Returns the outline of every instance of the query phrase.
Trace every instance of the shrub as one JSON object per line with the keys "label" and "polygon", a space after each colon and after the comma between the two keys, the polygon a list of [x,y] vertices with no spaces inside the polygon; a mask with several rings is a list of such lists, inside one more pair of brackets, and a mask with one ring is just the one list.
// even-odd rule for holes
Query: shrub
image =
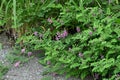
{"label": "shrub", "polygon": [[[83,80],[87,75],[92,75],[95,79],[99,78],[99,80],[105,79],[112,80],[119,78],[119,71],[120,73],[119,66],[119,60],[120,54],[119,56],[120,49],[119,45],[120,39],[120,25],[119,4],[118,0],[101,1],[95,0],[96,1],[90,0],[56,0],[46,0],[46,1],[42,3],[42,2],[37,4],[36,2],[29,2],[29,4],[24,10],[25,5],[20,5],[22,9],[18,9],[16,16],[15,13],[13,17],[18,16],[18,21],[15,17],[14,20],[14,25],[22,25],[27,23],[28,24],[23,26],[28,26],[29,31],[27,32],[23,35],[18,38],[17,43],[23,42],[22,46],[31,51],[34,50],[44,49],[45,50],[45,54],[44,61],[41,63],[47,64],[50,69],[50,72],[56,72],[59,74],[65,74],[68,76],[66,77],[72,76],[81,77]],[[25,4],[27,5],[27,1]],[[42,6],[39,5],[42,4]],[[14,8],[15,10],[15,5]]]}
{"label": "shrub", "polygon": [[119,45],[119,32],[120,28],[119,27],[119,23],[115,22],[118,20],[118,13],[114,13],[113,8],[111,7],[106,6],[106,8],[102,9],[102,6],[105,6],[99,4],[99,7],[94,5],[94,7],[86,7],[88,6],[87,2],[78,4],[74,1],[67,1],[60,10],[61,11],[58,17],[56,18],[53,17],[51,20],[53,21],[51,25],[51,23],[49,24],[48,22],[48,25],[52,26],[52,30],[48,28],[46,32],[44,33],[39,32],[41,33],[39,34],[43,34],[43,38],[38,40],[41,40],[39,41],[35,39],[35,38],[28,43],[31,44],[35,44],[34,47],[36,49],[44,48],[46,52],[45,53],[45,57],[44,62],[49,65],[47,66],[53,69],[49,70],[52,72],[57,72],[60,74],[65,74],[69,77],[70,76],[74,76],[81,77],[83,80],[87,75],[91,75],[95,78],[104,79],[111,79],[113,80],[117,78],[119,74],[119,69],[118,65],[119,57],[120,48]]}

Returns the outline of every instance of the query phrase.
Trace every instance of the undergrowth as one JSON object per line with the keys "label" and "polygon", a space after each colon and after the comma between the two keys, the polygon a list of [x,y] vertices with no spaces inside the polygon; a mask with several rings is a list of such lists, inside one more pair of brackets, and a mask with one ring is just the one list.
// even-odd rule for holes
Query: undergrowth
{"label": "undergrowth", "polygon": [[40,58],[40,62],[45,65],[51,70],[47,72],[54,72],[58,74],[62,74],[67,76],[66,77],[74,76],[82,79],[82,80],[86,77],[90,75],[91,76],[96,80],[96,79],[103,80],[112,80],[119,79],[120,75],[120,63],[119,65],[120,56],[119,52],[120,52],[120,10],[119,0],[39,0],[41,1],[33,0],[11,0],[8,2],[7,0],[3,0],[1,4],[0,12],[1,11],[0,17],[1,19],[0,24],[5,27],[6,30],[10,30],[12,27],[12,33],[16,41],[15,46],[17,46],[20,48],[16,49],[20,51],[16,54],[19,55],[26,56],[31,56],[33,51],[36,50],[43,50],[43,52],[39,52],[39,54],[44,53],[42,60]]}
{"label": "undergrowth", "polygon": [[6,74],[9,69],[9,68],[5,66],[0,62],[0,79],[2,80],[4,74],[5,75]]}

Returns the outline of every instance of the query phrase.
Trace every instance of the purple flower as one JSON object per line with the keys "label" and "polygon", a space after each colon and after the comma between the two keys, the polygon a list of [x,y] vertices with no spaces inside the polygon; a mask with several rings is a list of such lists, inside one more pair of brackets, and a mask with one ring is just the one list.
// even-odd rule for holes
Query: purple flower
{"label": "purple flower", "polygon": [[51,18],[48,18],[47,20],[51,25],[53,22]]}
{"label": "purple flower", "polygon": [[25,53],[25,48],[23,48],[22,50],[21,48],[21,53]]}
{"label": "purple flower", "polygon": [[62,37],[61,36],[60,32],[57,32],[57,35],[55,37],[56,40],[58,40]]}
{"label": "purple flower", "polygon": [[33,33],[36,37],[38,34],[38,32],[36,31]]}
{"label": "purple flower", "polygon": [[78,27],[76,27],[76,31],[79,32],[80,32],[80,28]]}
{"label": "purple flower", "polygon": [[47,65],[50,65],[52,63],[49,61],[47,61]]}
{"label": "purple flower", "polygon": [[65,31],[63,32],[64,36],[68,36],[68,34],[67,30],[63,30]]}
{"label": "purple flower", "polygon": [[83,57],[83,53],[79,52],[78,56],[79,54],[79,57],[83,58],[81,57]]}
{"label": "purple flower", "polygon": [[65,38],[64,34],[62,33],[61,32],[61,37],[64,38]]}
{"label": "purple flower", "polygon": [[28,52],[28,53],[29,58],[32,54],[32,52]]}
{"label": "purple flower", "polygon": [[59,40],[59,37],[57,36],[54,38],[57,40]]}
{"label": "purple flower", "polygon": [[60,32],[57,32],[57,37],[60,38],[61,36]]}
{"label": "purple flower", "polygon": [[19,61],[15,63],[14,66],[17,67],[19,66],[21,62]]}
{"label": "purple flower", "polygon": [[101,59],[105,58],[104,57],[104,55],[100,55]]}
{"label": "purple flower", "polygon": [[89,36],[90,35],[94,34],[91,32],[93,31],[89,32]]}
{"label": "purple flower", "polygon": [[59,40],[61,38],[66,38],[64,37],[68,36],[68,34],[67,30],[64,30],[63,33],[57,32],[57,35],[55,37],[56,40]]}
{"label": "purple flower", "polygon": [[64,38],[69,35],[68,34],[67,30],[64,30],[62,34],[61,35],[62,38]]}

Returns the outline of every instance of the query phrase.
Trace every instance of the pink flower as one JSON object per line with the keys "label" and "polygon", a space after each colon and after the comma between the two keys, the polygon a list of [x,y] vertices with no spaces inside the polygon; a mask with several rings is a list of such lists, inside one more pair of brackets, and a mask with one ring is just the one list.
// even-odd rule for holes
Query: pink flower
{"label": "pink flower", "polygon": [[56,40],[59,40],[61,38],[66,38],[64,37],[68,36],[68,34],[67,30],[64,30],[63,33],[57,32],[57,35],[55,37]]}
{"label": "pink flower", "polygon": [[22,50],[21,48],[21,53],[25,53],[25,48],[23,48]]}
{"label": "pink flower", "polygon": [[76,31],[79,32],[80,32],[80,28],[78,27],[76,27]]}
{"label": "pink flower", "polygon": [[52,63],[49,61],[47,61],[47,64],[50,65]]}
{"label": "pink flower", "polygon": [[67,30],[63,30],[65,31],[63,32],[64,36],[68,36],[68,34]]}
{"label": "pink flower", "polygon": [[32,52],[28,52],[28,53],[29,58],[32,54]]}
{"label": "pink flower", "polygon": [[65,38],[64,34],[62,33],[61,32],[61,37],[64,38]]}
{"label": "pink flower", "polygon": [[104,55],[100,55],[101,59],[105,58],[104,57]]}
{"label": "pink flower", "polygon": [[90,32],[89,31],[89,35],[92,35],[94,33]]}
{"label": "pink flower", "polygon": [[80,56],[78,57],[83,57],[83,55],[80,51],[78,55]]}
{"label": "pink flower", "polygon": [[47,20],[51,25],[53,22],[51,18],[48,18]]}
{"label": "pink flower", "polygon": [[59,38],[57,35],[55,38],[58,42]]}
{"label": "pink flower", "polygon": [[33,33],[36,37],[38,34],[38,32],[36,31]]}
{"label": "pink flower", "polygon": [[17,67],[19,66],[21,62],[19,61],[15,63],[14,66]]}
{"label": "pink flower", "polygon": [[60,39],[61,35],[60,32],[57,32],[57,35]]}
{"label": "pink flower", "polygon": [[55,38],[56,40],[60,40],[61,36],[61,33],[59,32],[57,32]]}
{"label": "pink flower", "polygon": [[62,34],[61,35],[62,38],[64,38],[69,35],[68,34],[67,30],[64,30]]}

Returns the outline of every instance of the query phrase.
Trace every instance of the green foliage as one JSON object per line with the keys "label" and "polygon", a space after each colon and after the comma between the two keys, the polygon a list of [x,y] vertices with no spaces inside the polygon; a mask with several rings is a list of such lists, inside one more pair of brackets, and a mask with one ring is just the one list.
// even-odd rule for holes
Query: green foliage
{"label": "green foliage", "polygon": [[2,44],[0,42],[0,51],[2,48]]}
{"label": "green foliage", "polygon": [[[11,49],[13,50],[10,50],[8,54],[7,53],[6,58],[9,63],[14,65],[15,63],[20,61],[20,66],[26,62],[27,62],[32,58],[34,57],[30,56],[28,58],[27,51],[25,51],[25,54],[21,54],[20,48],[21,50],[20,46],[16,46]],[[10,64],[10,66],[11,66],[11,65]]]}
{"label": "green foliage", "polygon": [[[10,55],[7,55],[7,59],[9,62],[14,64],[15,62],[20,61],[23,63],[27,62],[27,61],[30,59],[24,56],[16,55],[12,54],[8,54]],[[17,54],[18,54],[18,53],[17,52]]]}
{"label": "green foliage", "polygon": [[[55,72],[59,74],[66,74],[67,77],[73,76],[80,77],[84,80],[85,76],[92,75],[95,79],[97,78],[95,74],[99,75],[99,80],[114,80],[118,78],[119,78],[120,70],[120,63],[119,65],[120,57],[119,53],[120,51],[120,8],[119,1],[117,0],[62,0],[46,0],[42,1],[28,0],[15,0],[11,1],[3,0],[1,4],[1,8],[0,9],[1,13],[0,16],[4,19],[0,23],[4,23],[8,24],[10,28],[11,26],[15,28],[18,32],[23,33],[25,29],[25,33],[20,35],[18,39],[17,40],[16,45],[18,45],[22,42],[23,43],[21,47],[25,48],[29,51],[45,49],[45,53],[44,60],[40,59],[40,63],[45,64],[50,68],[50,72]],[[10,10],[12,7],[12,11]]]}
{"label": "green foliage", "polygon": [[[109,72],[106,71],[110,71],[106,69],[110,69],[110,67],[115,65],[115,63],[114,58],[113,60],[112,58],[107,60],[103,59],[102,60],[95,62],[90,65],[95,67],[91,70],[94,72],[101,72],[103,77],[105,75],[107,75],[105,74]],[[102,73],[103,71],[104,73]]]}
{"label": "green foliage", "polygon": [[2,79],[2,76],[5,75],[5,72],[6,74],[9,68],[5,66],[0,62],[0,79]]}

